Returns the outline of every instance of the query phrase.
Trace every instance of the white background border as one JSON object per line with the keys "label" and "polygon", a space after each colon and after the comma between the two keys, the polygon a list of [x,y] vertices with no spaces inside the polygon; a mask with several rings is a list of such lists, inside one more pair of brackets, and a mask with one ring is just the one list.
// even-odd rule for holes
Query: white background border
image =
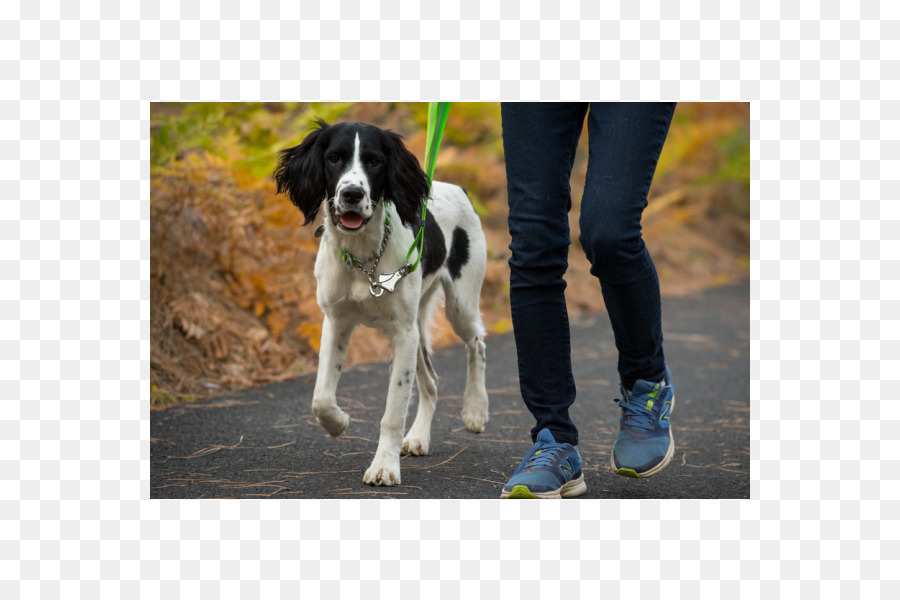
{"label": "white background border", "polygon": [[[893,367],[898,365],[898,158],[900,8],[896,3],[717,3],[481,2],[400,3],[342,0],[323,3],[203,3],[33,2],[0,2],[0,281],[0,398],[4,399],[0,441],[0,597],[342,597],[507,596],[822,597],[900,597],[898,522],[898,404]],[[149,102],[155,100],[723,100],[752,102],[751,383],[752,501],[580,501],[503,504],[498,501],[149,501]]]}

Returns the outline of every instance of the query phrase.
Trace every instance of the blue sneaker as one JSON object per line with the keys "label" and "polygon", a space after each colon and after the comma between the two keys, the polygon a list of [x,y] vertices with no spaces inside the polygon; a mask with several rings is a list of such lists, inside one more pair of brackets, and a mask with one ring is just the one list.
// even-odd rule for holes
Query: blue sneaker
{"label": "blue sneaker", "polygon": [[501,498],[526,499],[540,499],[582,496],[586,491],[582,470],[582,462],[577,447],[567,443],[557,443],[549,430],[545,428],[539,432],[536,442],[502,490]]}
{"label": "blue sneaker", "polygon": [[620,427],[611,456],[611,467],[619,475],[642,478],[657,474],[667,466],[673,457],[675,447],[670,425],[670,419],[674,406],[674,382],[671,372],[666,368],[664,379],[657,383],[644,380],[638,380],[631,391],[624,390],[620,384],[621,399],[614,400],[621,408]]}

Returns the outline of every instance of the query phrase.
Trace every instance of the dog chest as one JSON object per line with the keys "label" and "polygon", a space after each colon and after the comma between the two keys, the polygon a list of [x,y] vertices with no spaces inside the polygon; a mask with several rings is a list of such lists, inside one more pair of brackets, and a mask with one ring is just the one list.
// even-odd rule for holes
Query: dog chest
{"label": "dog chest", "polygon": [[[409,313],[409,308],[401,295],[376,298],[371,294],[368,279],[356,272],[357,277],[346,277],[340,282],[320,282],[317,295],[320,307],[330,317],[378,329],[387,333],[394,330],[399,322],[403,313]],[[411,322],[416,321],[412,317]]]}

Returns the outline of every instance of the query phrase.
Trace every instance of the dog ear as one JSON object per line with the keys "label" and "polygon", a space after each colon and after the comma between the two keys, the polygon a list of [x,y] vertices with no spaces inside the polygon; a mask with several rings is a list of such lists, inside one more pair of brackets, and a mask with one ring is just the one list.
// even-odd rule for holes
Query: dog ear
{"label": "dog ear", "polygon": [[387,141],[385,145],[387,150],[387,174],[385,188],[385,198],[393,203],[404,225],[417,232],[421,217],[422,204],[428,192],[428,181],[416,158],[405,146],[400,135],[390,131],[386,131]]}
{"label": "dog ear", "polygon": [[280,151],[278,163],[273,174],[277,187],[277,193],[286,192],[292,203],[300,209],[305,218],[303,225],[307,225],[312,221],[327,193],[326,183],[322,169],[324,145],[321,141],[330,125],[320,119],[316,119],[316,126],[299,145]]}

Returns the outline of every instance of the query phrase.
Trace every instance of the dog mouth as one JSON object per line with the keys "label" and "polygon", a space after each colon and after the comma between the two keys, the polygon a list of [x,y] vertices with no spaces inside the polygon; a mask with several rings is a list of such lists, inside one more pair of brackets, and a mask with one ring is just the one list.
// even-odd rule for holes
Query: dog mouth
{"label": "dog mouth", "polygon": [[334,224],[340,228],[347,231],[358,231],[366,224],[367,224],[371,217],[366,218],[359,213],[353,211],[349,211],[339,215],[335,215],[334,220]]}

